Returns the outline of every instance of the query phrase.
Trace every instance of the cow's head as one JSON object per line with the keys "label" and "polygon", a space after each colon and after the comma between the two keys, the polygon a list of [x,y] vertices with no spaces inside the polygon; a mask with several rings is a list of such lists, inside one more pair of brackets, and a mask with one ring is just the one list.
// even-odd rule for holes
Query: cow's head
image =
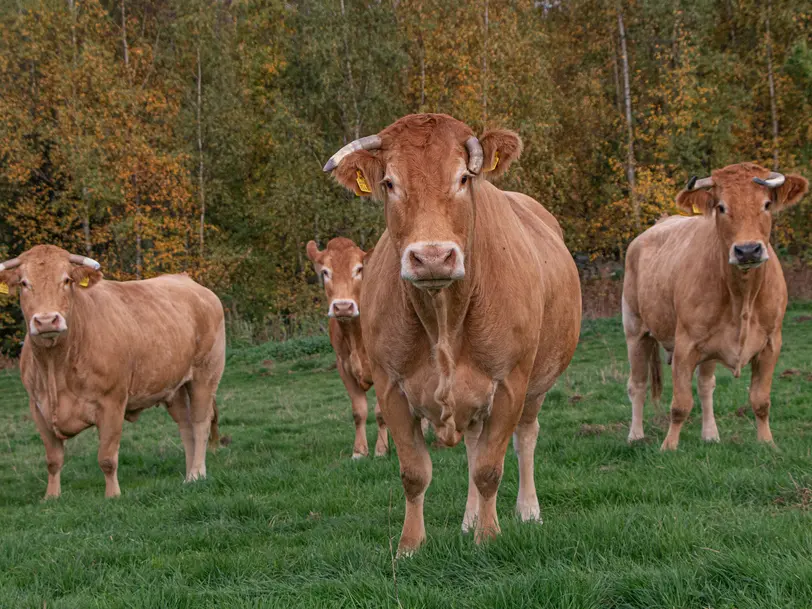
{"label": "cow's head", "polygon": [[11,293],[19,289],[21,307],[25,318],[30,339],[38,346],[49,347],[56,345],[69,329],[76,290],[90,288],[102,278],[98,263],[92,259],[72,254],[55,246],[44,245],[32,248],[18,257],[0,264],[0,281]]}
{"label": "cow's head", "polygon": [[424,289],[439,289],[465,277],[466,259],[473,233],[475,213],[474,197],[477,185],[484,175],[495,176],[504,173],[521,152],[522,142],[515,133],[503,130],[488,130],[478,139],[467,125],[447,115],[423,114],[406,116],[375,135],[356,140],[338,151],[324,167],[324,171],[332,171],[338,182],[359,195],[370,195],[384,202],[386,225],[401,261],[401,277]]}
{"label": "cow's head", "polygon": [[329,305],[328,310],[328,316],[343,321],[358,317],[360,313],[359,304],[364,261],[367,254],[349,239],[339,237],[329,241],[325,249],[320,252],[314,241],[308,242],[306,249],[308,257],[313,263],[316,273],[322,279]]}
{"label": "cow's head", "polygon": [[808,181],[800,175],[784,175],[770,171],[752,163],[741,163],[713,171],[712,177],[700,179],[690,178],[686,188],[677,195],[677,206],[687,211],[698,211],[714,218],[718,237],[731,265],[743,270],[758,267],[768,259],[769,241],[773,214],[798,202],[808,190]]}

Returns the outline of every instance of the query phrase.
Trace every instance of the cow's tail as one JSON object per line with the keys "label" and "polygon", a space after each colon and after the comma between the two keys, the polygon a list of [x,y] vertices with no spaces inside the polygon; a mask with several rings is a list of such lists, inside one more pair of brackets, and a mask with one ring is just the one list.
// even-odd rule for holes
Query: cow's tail
{"label": "cow's tail", "polygon": [[649,350],[649,358],[648,362],[649,370],[649,375],[651,383],[651,394],[652,402],[659,404],[662,393],[663,384],[662,379],[662,368],[660,354],[660,344],[652,339]]}
{"label": "cow's tail", "polygon": [[208,443],[209,449],[216,450],[220,442],[219,425],[218,427],[219,415],[216,400],[216,398],[213,398],[213,412]]}

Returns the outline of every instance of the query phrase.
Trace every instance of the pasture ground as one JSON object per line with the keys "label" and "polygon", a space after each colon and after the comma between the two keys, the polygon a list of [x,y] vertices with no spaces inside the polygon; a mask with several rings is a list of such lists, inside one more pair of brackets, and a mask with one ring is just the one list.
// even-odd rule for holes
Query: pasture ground
{"label": "pasture ground", "polygon": [[[756,445],[753,415],[747,405],[749,371],[737,380],[720,368],[715,402],[722,444],[708,446],[701,441],[698,402],[676,454],[659,453],[667,419],[649,404],[646,408],[648,442],[629,447],[625,442],[630,414],[625,388],[628,367],[619,319],[586,322],[573,364],[549,395],[541,414],[536,479],[545,524],[523,526],[512,516],[517,488],[517,461],[510,450],[498,502],[503,534],[482,548],[460,532],[467,482],[464,448],[432,449],[435,477],[425,500],[428,542],[417,556],[393,563],[390,544],[397,545],[404,507],[396,455],[351,462],[352,425],[349,404],[322,339],[232,350],[220,392],[221,432],[232,441],[208,458],[209,480],[182,485],[184,461],[178,432],[164,409],[153,409],[125,428],[120,459],[121,499],[104,500],[104,480],[96,462],[96,434],[90,429],[68,443],[60,501],[41,502],[46,484],[44,450],[27,410],[27,400],[16,371],[0,372],[0,608],[351,607],[616,607],[809,608],[812,600],[812,304],[791,306],[784,327],[785,343],[774,383],[772,427],[778,449]],[[670,374],[666,371],[665,406],[670,395]],[[368,437],[374,439],[374,419],[370,410]]]}

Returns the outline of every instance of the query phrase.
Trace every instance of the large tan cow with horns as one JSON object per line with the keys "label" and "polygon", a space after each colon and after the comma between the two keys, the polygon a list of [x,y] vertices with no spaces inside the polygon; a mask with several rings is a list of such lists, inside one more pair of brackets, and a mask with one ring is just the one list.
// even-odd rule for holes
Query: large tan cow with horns
{"label": "large tan cow with horns", "polygon": [[672,451],[678,447],[680,431],[693,406],[692,379],[698,369],[698,392],[702,407],[702,438],[707,441],[720,440],[713,412],[714,373],[717,362],[727,366],[737,378],[744,366],[751,364],[750,403],[756,417],[758,440],[772,442],[769,420],[771,383],[782,342],[782,324],[787,302],[787,290],[780,264],[769,242],[773,214],[798,202],[808,189],[807,179],[797,175],[784,176],[748,162],[713,171],[712,177],[691,180],[676,198],[679,208],[701,214],[693,217],[673,217],[663,220],[636,238],[628,247],[622,304],[623,320],[631,369],[628,389],[633,408],[629,442],[643,438],[643,411],[649,375],[652,383],[652,397],[657,401],[661,391],[659,345],[664,347],[672,364],[673,392],[668,433],[661,448]]}
{"label": "large tan cow with horns", "polygon": [[207,440],[217,443],[217,412],[214,396],[225,365],[225,338],[223,308],[217,296],[184,275],[168,275],[142,281],[119,282],[103,280],[97,262],[52,246],[38,246],[0,265],[0,281],[11,290],[18,289],[28,332],[21,356],[21,377],[29,395],[30,411],[45,445],[48,474],[46,497],[60,496],[60,473],[64,463],[64,441],[95,424],[99,433],[98,461],[106,479],[106,497],[118,496],[120,492],[117,476],[119,446],[124,418],[134,422],[143,409],[165,402],[172,417],[178,423],[186,456],[186,480],[193,480],[206,475],[205,461]]}
{"label": "large tan cow with horns", "polygon": [[474,528],[477,542],[499,533],[496,503],[506,449],[514,432],[520,476],[517,510],[522,520],[541,520],[533,476],[533,459],[539,427],[537,416],[545,395],[572,358],[580,331],[581,297],[576,267],[563,242],[557,221],[537,202],[523,195],[501,191],[487,180],[505,172],[521,152],[521,141],[513,131],[491,130],[478,139],[467,125],[446,115],[428,114],[406,116],[376,135],[353,142],[336,153],[325,166],[340,183],[359,194],[371,194],[384,203],[386,230],[366,264],[361,300],[362,326],[379,400],[397,448],[407,507],[398,553],[412,553],[424,540],[423,498],[433,473],[419,418],[431,419],[441,440],[453,446],[464,434],[469,466],[469,489],[462,529]]}

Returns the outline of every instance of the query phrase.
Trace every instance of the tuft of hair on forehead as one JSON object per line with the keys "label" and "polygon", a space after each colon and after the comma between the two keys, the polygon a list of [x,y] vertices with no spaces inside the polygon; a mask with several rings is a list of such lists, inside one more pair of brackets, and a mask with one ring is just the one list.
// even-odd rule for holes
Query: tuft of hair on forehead
{"label": "tuft of hair on forehead", "polygon": [[67,261],[70,255],[69,252],[57,246],[51,245],[36,245],[19,256],[24,262],[44,264],[52,261],[56,258],[63,258]]}
{"label": "tuft of hair on forehead", "polygon": [[444,142],[450,140],[462,142],[475,133],[464,123],[446,114],[412,114],[401,118],[379,133],[386,143],[388,139],[398,145],[419,148],[425,148],[436,142]]}
{"label": "tuft of hair on forehead", "polygon": [[724,186],[730,184],[743,182],[752,183],[752,178],[757,177],[765,178],[770,174],[769,170],[757,164],[749,162],[745,162],[727,166],[723,168],[712,171],[712,175],[715,184]]}
{"label": "tuft of hair on forehead", "polygon": [[350,239],[343,237],[337,237],[332,239],[328,242],[325,249],[331,252],[336,252],[345,251],[351,249],[361,249]]}

